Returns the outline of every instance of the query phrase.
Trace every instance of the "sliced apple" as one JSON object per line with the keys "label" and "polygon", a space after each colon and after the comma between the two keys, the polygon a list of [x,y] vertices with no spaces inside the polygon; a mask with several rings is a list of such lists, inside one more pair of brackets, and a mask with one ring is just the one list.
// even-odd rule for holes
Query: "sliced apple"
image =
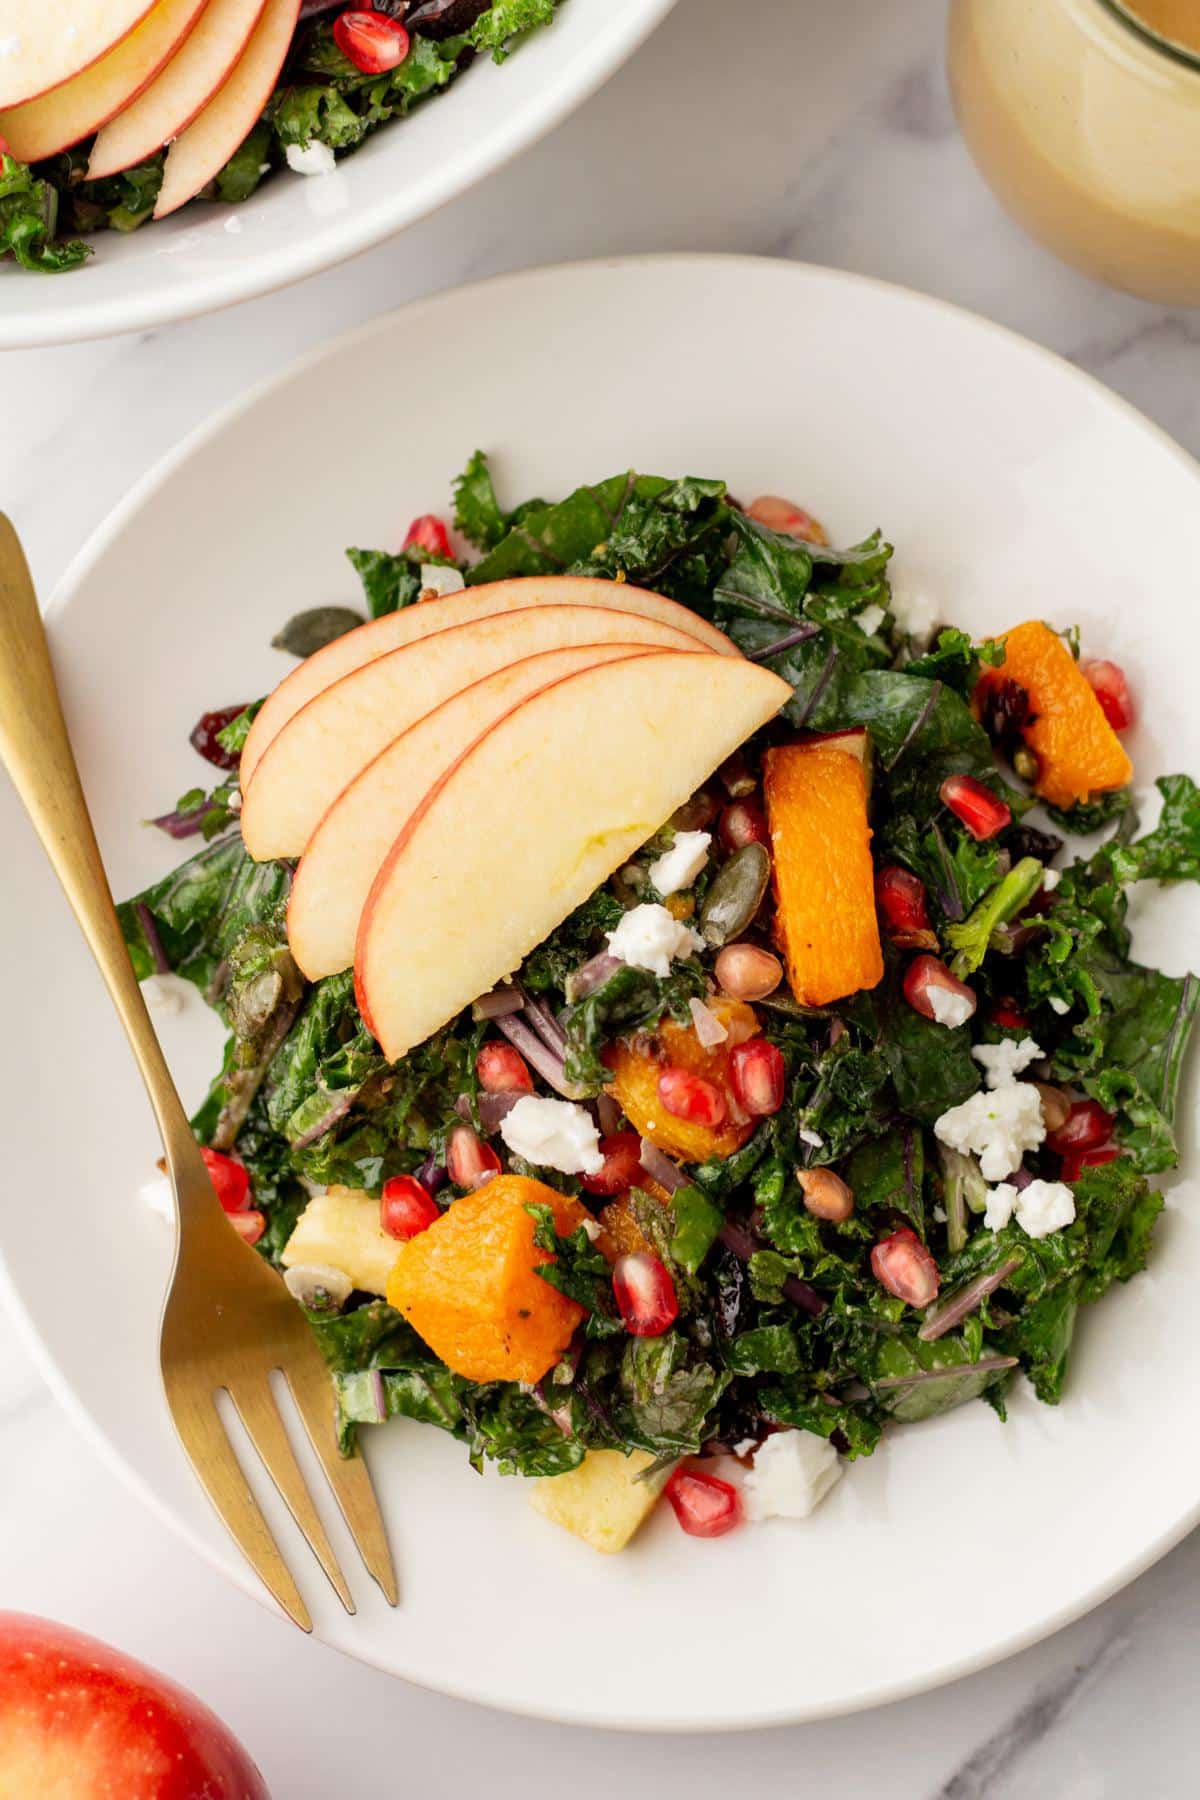
{"label": "sliced apple", "polygon": [[101,179],[142,163],[175,138],[197,117],[234,71],[263,12],[266,0],[210,0],[193,32],[148,87],[101,130],[91,151],[88,178]]}
{"label": "sliced apple", "polygon": [[119,44],[150,11],[155,0],[69,0],[69,6],[46,0],[0,0],[0,109],[19,106],[75,77]]}
{"label": "sliced apple", "polygon": [[575,645],[623,641],[701,654],[700,646],[685,633],[654,620],[600,608],[566,606],[533,608],[469,622],[405,646],[354,671],[318,694],[287,723],[260,762],[242,803],[241,824],[247,851],[258,861],[304,853],[320,819],[351,781],[402,732],[431,709],[481,677],[538,652]]}
{"label": "sliced apple", "polygon": [[689,609],[663,596],[625,584],[596,578],[550,577],[515,579],[472,588],[390,614],[336,640],[298,665],[272,693],[255,719],[243,751],[240,768],[243,788],[248,784],[268,744],[288,720],[317,693],[356,668],[407,643],[465,622],[540,605],[584,605],[640,614],[684,631],[706,648],[731,656],[739,653],[728,638]]}
{"label": "sliced apple", "polygon": [[520,965],[522,959],[669,817],[718,765],[791,698],[791,685],[751,662],[702,653],[658,652],[577,672],[525,700],[490,728],[433,786],[388,853],[364,906],[356,949],[356,992],[360,1011],[390,1061],[399,1058]]}
{"label": "sliced apple", "polygon": [[111,51],[66,83],[16,109],[0,112],[0,132],[15,157],[29,164],[53,156],[90,136],[135,99],[152,81],[197,24],[207,0],[159,0],[150,13]]}
{"label": "sliced apple", "polygon": [[295,31],[301,0],[266,0],[262,14],[232,74],[204,109],[170,146],[164,167],[163,179],[154,213],[155,220],[165,218],[195,197],[217,176],[254,127],[274,90]]}
{"label": "sliced apple", "polygon": [[311,981],[339,972],[352,964],[361,913],[374,880],[390,848],[432,784],[487,729],[526,697],[577,670],[650,652],[649,647],[618,643],[584,645],[539,653],[486,676],[432,710],[395,740],[339,795],[314,832],[298,868],[289,897],[287,924],[290,947],[297,964]]}

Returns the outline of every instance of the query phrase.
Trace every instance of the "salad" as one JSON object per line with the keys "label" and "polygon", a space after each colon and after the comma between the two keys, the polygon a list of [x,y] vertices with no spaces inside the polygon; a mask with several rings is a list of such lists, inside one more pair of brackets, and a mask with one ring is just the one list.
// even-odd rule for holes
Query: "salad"
{"label": "salad", "polygon": [[1075,634],[1032,619],[982,643],[955,626],[909,629],[888,581],[893,549],[877,533],[841,551],[806,511],[774,496],[739,505],[721,481],[620,474],[554,502],[500,506],[487,458],[477,452],[456,485],[454,523],[418,518],[398,551],[350,549],[365,606],[327,606],[287,621],[275,642],[299,660],[271,697],[205,714],[190,741],[222,774],[152,823],[195,846],[188,862],[119,908],[138,976],[176,975],[195,985],[229,1028],[224,1063],[193,1123],[232,1226],[282,1270],[331,1367],[341,1438],[401,1414],[462,1440],[472,1462],[534,1477],[537,1508],[602,1550],[620,1549],[664,1493],[685,1532],[706,1538],[771,1515],[802,1517],[890,1429],[981,1399],[1001,1418],[1018,1379],[1049,1405],[1061,1400],[1085,1309],[1145,1267],[1163,1200],[1150,1181],[1176,1166],[1176,1097],[1200,985],[1134,961],[1126,906],[1134,883],[1200,879],[1200,791],[1186,774],[1159,778],[1157,822],[1142,830],[1123,736],[1135,719],[1128,682],[1114,662],[1085,660]]}
{"label": "salad", "polygon": [[[482,52],[502,63],[523,34],[549,23],[560,0],[382,0],[370,7],[347,6],[344,0],[151,0],[112,0],[66,37],[51,17],[31,21],[21,0],[0,0],[0,256],[31,272],[63,272],[81,267],[92,253],[84,237],[107,228],[127,234],[197,198],[240,204],[280,170],[323,175],[380,127],[451,84]],[[20,30],[4,31],[6,6]]]}

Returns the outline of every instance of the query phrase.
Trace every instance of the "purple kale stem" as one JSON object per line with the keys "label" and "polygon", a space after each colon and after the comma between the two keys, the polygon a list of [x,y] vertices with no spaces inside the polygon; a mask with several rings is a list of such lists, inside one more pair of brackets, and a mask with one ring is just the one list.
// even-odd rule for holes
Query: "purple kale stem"
{"label": "purple kale stem", "polygon": [[520,1015],[507,1015],[496,1019],[496,1026],[521,1052],[532,1066],[555,1091],[567,1098],[577,1099],[582,1097],[579,1089],[567,1080],[563,1060],[525,1021]]}
{"label": "purple kale stem", "polygon": [[[728,1219],[718,1233],[719,1240],[741,1261],[748,1262],[753,1255],[765,1246],[750,1230]],[[819,1316],[826,1308],[826,1303],[812,1287],[796,1275],[788,1275],[782,1284],[783,1295],[812,1317]]]}
{"label": "purple kale stem", "polygon": [[812,624],[806,624],[775,641],[762,647],[751,654],[747,660],[762,662],[776,655],[781,654],[807,641],[818,633],[819,627]]}
{"label": "purple kale stem", "polygon": [[941,679],[935,679],[931,685],[929,697],[898,748],[895,755],[885,766],[885,770],[889,773],[896,767],[908,748],[928,719],[940,695],[943,685]]}
{"label": "purple kale stem", "polygon": [[155,972],[159,974],[170,973],[171,966],[161,942],[156,923],[148,906],[143,902],[138,902],[134,908],[142,929],[144,937],[154,963]]}
{"label": "purple kale stem", "polygon": [[974,1363],[949,1365],[939,1369],[921,1371],[901,1376],[889,1377],[877,1380],[873,1384],[876,1390],[890,1389],[915,1385],[934,1380],[948,1379],[978,1373],[986,1373],[1003,1370],[1017,1366],[1018,1358],[1010,1356],[993,1356]]}
{"label": "purple kale stem", "polygon": [[826,1303],[818,1293],[807,1283],[797,1276],[788,1275],[781,1286],[784,1296],[798,1306],[811,1317],[817,1317],[826,1310]]}
{"label": "purple kale stem", "polygon": [[927,1342],[936,1340],[952,1329],[979,1306],[984,1298],[1000,1286],[1020,1266],[1021,1258],[1013,1255],[993,1271],[977,1278],[946,1298],[925,1320],[918,1331],[918,1338]]}
{"label": "purple kale stem", "polygon": [[796,722],[800,727],[806,724],[829,683],[836,667],[839,653],[835,644],[829,652],[824,666]]}
{"label": "purple kale stem", "polygon": [[359,1090],[354,1088],[342,1091],[334,1100],[321,1118],[298,1138],[291,1143],[292,1150],[298,1151],[308,1147],[328,1133],[337,1122],[348,1113]]}
{"label": "purple kale stem", "polygon": [[562,1028],[544,1003],[530,996],[518,982],[516,986],[522,996],[525,1010],[531,1023],[553,1052],[561,1058],[566,1048],[566,1036]]}

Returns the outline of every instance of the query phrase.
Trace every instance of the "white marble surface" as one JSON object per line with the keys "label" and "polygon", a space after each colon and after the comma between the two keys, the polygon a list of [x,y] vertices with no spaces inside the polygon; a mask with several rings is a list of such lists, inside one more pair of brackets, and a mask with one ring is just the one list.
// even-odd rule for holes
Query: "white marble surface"
{"label": "white marble surface", "polygon": [[[136,339],[7,357],[1,363],[0,502],[21,528],[43,591],[134,480],[213,409],[321,340],[416,294],[528,263],[626,251],[689,249],[750,251],[850,267],[950,298],[1025,332],[1098,374],[1192,449],[1200,451],[1199,315],[1157,309],[1089,285],[1028,242],[1001,215],[971,168],[948,111],[941,68],[942,6],[926,0],[684,0],[656,38],[584,111],[522,161],[426,224],[339,271],[241,310]],[[747,1738],[678,1740],[581,1734],[487,1714],[391,1681],[304,1640],[215,1578],[121,1487],[55,1406],[15,1332],[0,1318],[0,1603],[60,1617],[117,1642],[198,1689],[247,1740],[280,1800],[376,1799],[399,1791],[454,1798],[480,1788],[495,1800],[568,1790],[586,1800],[614,1793],[688,1795],[830,1793],[904,1800],[1099,1800],[1130,1793],[1190,1796],[1198,1787],[1190,1673],[1200,1646],[1200,1542],[1195,1538],[1090,1618],[997,1669],[918,1700],[856,1718]],[[971,1571],[930,1571],[930,1580],[960,1579],[969,1606]],[[769,345],[741,349],[747,365],[769,360]]]}

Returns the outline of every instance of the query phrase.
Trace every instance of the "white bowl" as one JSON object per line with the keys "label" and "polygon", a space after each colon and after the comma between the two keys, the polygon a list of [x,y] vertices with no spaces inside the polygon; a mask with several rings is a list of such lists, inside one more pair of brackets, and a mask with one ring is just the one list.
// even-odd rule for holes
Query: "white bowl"
{"label": "white bowl", "polygon": [[[128,894],[178,863],[179,847],[137,824],[203,776],[186,734],[199,712],[261,693],[289,664],[267,641],[287,613],[354,594],[343,545],[394,543],[409,515],[445,507],[452,478],[476,444],[492,451],[503,497],[553,494],[624,468],[725,477],[736,494],[789,493],[848,541],[879,524],[897,545],[896,578],[948,617],[986,631],[1038,612],[1081,624],[1089,647],[1126,665],[1144,712],[1131,744],[1141,783],[1166,770],[1200,768],[1195,672],[1200,663],[1200,480],[1192,459],[1091,379],[1004,331],[936,302],[860,278],[775,262],[689,257],[612,262],[516,275],[419,303],[323,350],[216,420],[142,483],[78,560],[51,607],[52,636],[71,726],[115,890]],[[520,1480],[477,1479],[461,1447],[432,1428],[397,1421],[367,1438],[399,1565],[402,1604],[389,1611],[330,1522],[360,1609],[347,1619],[277,1505],[269,1508],[325,1641],[413,1681],[501,1707],[581,1723],[696,1730],[813,1718],[902,1696],[982,1666],[1076,1617],[1171,1547],[1200,1513],[1200,1443],[1181,1408],[1200,1382],[1200,1202],[1194,1130],[1184,1127],[1184,1176],[1170,1194],[1151,1269],[1084,1316],[1063,1405],[1047,1409],[1019,1387],[1007,1426],[980,1404],[892,1434],[872,1459],[854,1465],[811,1521],[751,1527],[713,1544],[684,1537],[664,1508],[626,1554],[603,1559],[532,1513]],[[0,940],[7,944],[0,1086],[8,1110],[0,1233],[9,1284],[58,1391],[129,1479],[225,1576],[261,1594],[178,1451],[159,1388],[155,1332],[170,1257],[169,1231],[138,1196],[158,1152],[144,1096],[93,967],[13,796],[0,790]],[[1200,900],[1194,887],[1147,895],[1136,920],[1136,949],[1179,973],[1200,940]],[[219,1054],[219,1027],[196,998],[161,1030],[188,1100],[199,1100]],[[412,342],[470,340],[472,378],[447,392],[440,363],[407,354]],[[338,395],[338,454],[312,455],[314,394]],[[1193,1120],[1195,1068],[1182,1112]]]}
{"label": "white bowl", "polygon": [[565,0],[551,25],[530,35],[501,67],[482,57],[448,91],[382,129],[326,178],[277,174],[248,203],[233,207],[193,204],[163,223],[151,223],[128,237],[109,231],[91,238],[96,254],[84,269],[57,276],[37,276],[0,261],[0,349],[29,348],[155,327],[253,298],[340,263],[436,210],[508,162],[561,122],[620,66],[669,12],[676,0]]}

